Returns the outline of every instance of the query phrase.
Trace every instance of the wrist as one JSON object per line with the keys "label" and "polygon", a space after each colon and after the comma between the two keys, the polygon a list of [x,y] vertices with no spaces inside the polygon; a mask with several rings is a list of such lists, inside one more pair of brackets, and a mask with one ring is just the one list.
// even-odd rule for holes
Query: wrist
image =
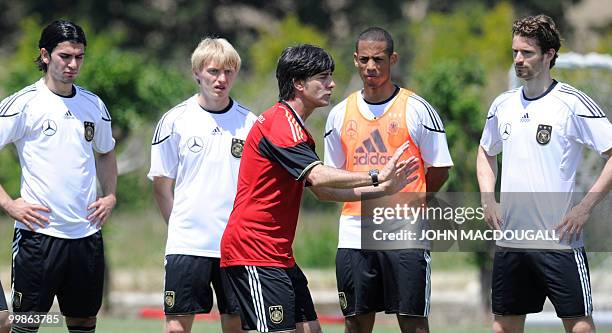
{"label": "wrist", "polygon": [[113,206],[116,204],[116,197],[114,193],[110,193],[112,194],[108,194],[103,197],[111,201]]}
{"label": "wrist", "polygon": [[369,177],[370,176],[372,184],[375,187],[377,187],[380,183],[381,182],[379,178],[380,177],[380,173],[378,169],[371,169],[368,173]]}
{"label": "wrist", "polygon": [[595,205],[589,201],[584,201],[584,200],[580,202],[579,202],[576,207],[581,210],[589,214],[590,214]]}
{"label": "wrist", "polygon": [[497,203],[494,193],[481,193],[481,206],[486,207],[484,206],[489,206]]}
{"label": "wrist", "polygon": [[11,198],[5,198],[1,199],[0,200],[0,209],[1,207],[4,211],[8,212],[13,201]]}

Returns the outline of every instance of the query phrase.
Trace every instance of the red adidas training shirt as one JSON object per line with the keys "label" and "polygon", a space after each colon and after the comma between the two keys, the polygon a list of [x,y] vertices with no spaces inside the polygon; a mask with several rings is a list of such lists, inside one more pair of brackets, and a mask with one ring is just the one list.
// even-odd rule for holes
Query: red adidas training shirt
{"label": "red adidas training shirt", "polygon": [[253,126],[246,139],[239,172],[238,187],[233,209],[221,241],[221,267],[242,265],[279,267],[288,268],[295,265],[292,249],[306,173],[314,166],[322,163],[316,154],[314,140],[290,106],[283,102],[279,102],[262,114]]}

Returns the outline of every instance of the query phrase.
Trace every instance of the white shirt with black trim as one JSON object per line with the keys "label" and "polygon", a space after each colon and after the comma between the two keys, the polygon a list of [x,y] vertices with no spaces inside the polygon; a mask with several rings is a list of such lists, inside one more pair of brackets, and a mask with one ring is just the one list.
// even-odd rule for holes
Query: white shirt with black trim
{"label": "white shirt with black trim", "polygon": [[[37,232],[55,237],[74,239],[88,236],[96,232],[97,228],[85,218],[93,212],[86,208],[97,199],[95,152],[106,153],[114,149],[115,141],[112,136],[110,115],[104,104],[98,96],[78,86],[73,86],[73,96],[63,97],[51,92],[41,79],[35,83],[4,99],[0,104],[0,148],[10,143],[15,143],[21,166],[21,196],[26,202],[43,205],[51,209],[51,213],[38,212],[48,218],[50,223],[46,228],[35,227]],[[25,225],[16,220],[15,228],[28,229]]]}
{"label": "white shirt with black trim", "polygon": [[[502,160],[501,185],[504,225],[505,229],[518,230],[525,229],[550,230],[558,224],[571,207],[571,193],[575,191],[575,180],[576,172],[581,160],[584,146],[602,154],[612,148],[612,126],[601,108],[583,92],[567,84],[555,81],[543,95],[530,100],[524,96],[522,87],[508,91],[497,97],[491,105],[481,139],[480,144],[489,156],[495,156],[503,151]],[[540,199],[528,195],[506,194],[511,192],[534,193],[548,193],[540,195]],[[518,247],[525,247],[519,243],[497,242],[499,246]],[[528,247],[536,247],[552,244],[549,242],[529,242]],[[521,207],[517,207],[519,201],[534,203]],[[571,243],[571,247],[582,247],[582,241]],[[560,196],[552,193],[569,194]],[[549,210],[552,204],[556,209]]]}
{"label": "white shirt with black trim", "polygon": [[167,177],[175,180],[174,201],[169,222],[166,254],[179,254],[220,258],[220,241],[232,209],[237,187],[237,179],[244,140],[257,117],[233,99],[226,109],[218,112],[211,112],[203,109],[197,102],[196,94],[164,114],[156,127],[151,148],[151,166],[148,176],[151,180],[155,177]]}
{"label": "white shirt with black trim", "polygon": [[[421,97],[413,93],[408,99],[406,106],[406,121],[411,138],[419,148],[425,167],[449,167],[453,165],[452,159],[449,151],[443,124],[436,110],[426,101]],[[340,136],[346,112],[347,98],[332,108],[327,120],[325,130],[325,149],[324,164],[336,168],[344,169],[346,157],[342,145]],[[357,216],[349,216],[341,215],[339,225],[339,241],[338,248],[346,248],[361,249],[361,218]],[[358,94],[357,103],[361,115],[370,120],[380,117],[389,109],[397,97],[398,88],[395,95],[388,100],[381,103],[372,104],[365,101],[362,94]]]}

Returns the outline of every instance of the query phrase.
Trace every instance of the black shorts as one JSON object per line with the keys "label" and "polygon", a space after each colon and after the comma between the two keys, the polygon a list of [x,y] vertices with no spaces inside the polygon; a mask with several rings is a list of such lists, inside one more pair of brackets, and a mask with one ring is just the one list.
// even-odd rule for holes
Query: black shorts
{"label": "black shorts", "polygon": [[555,308],[558,318],[574,318],[590,316],[593,309],[588,264],[584,248],[565,251],[544,250],[538,251],[517,251],[516,249],[498,248],[494,258],[492,280],[492,312],[497,315],[520,315],[541,312],[547,296]]}
{"label": "black shorts", "polygon": [[64,239],[20,229],[15,229],[13,245],[13,268],[12,275],[13,291],[12,307],[14,312],[48,312],[56,295],[63,315],[68,317],[85,318],[95,317],[100,309],[103,294],[104,274],[105,267],[102,235],[100,231],[88,237],[76,239]]}
{"label": "black shorts", "polygon": [[220,258],[173,254],[165,257],[165,277],[164,310],[166,315],[184,315],[210,312],[213,304],[213,287],[216,298],[218,310],[222,314],[240,314],[238,301],[232,290],[225,272],[220,271]]}
{"label": "black shorts", "polygon": [[293,268],[264,267],[250,266],[234,266],[225,268],[233,288],[240,302],[242,326],[243,330],[257,330],[261,332],[270,332],[290,330],[296,329],[296,323],[313,321],[317,318],[310,292],[307,287],[307,278],[296,264]]}
{"label": "black shorts", "polygon": [[0,311],[7,311],[8,309],[7,303],[5,298],[4,293],[1,282],[0,283]]}
{"label": "black shorts", "polygon": [[431,261],[429,251],[421,249],[387,250],[378,251],[340,248],[337,253],[336,260],[336,274],[340,305],[344,316],[351,316],[383,311],[390,313],[402,315],[425,317],[429,316],[430,306],[431,278]]}

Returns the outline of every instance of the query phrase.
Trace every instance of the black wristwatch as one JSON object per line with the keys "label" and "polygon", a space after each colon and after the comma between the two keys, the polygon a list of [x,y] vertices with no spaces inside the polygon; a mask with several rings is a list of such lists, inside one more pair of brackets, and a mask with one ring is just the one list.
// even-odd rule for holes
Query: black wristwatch
{"label": "black wristwatch", "polygon": [[375,187],[379,185],[379,178],[378,180],[379,170],[377,169],[371,169],[368,173],[372,180],[372,185]]}

